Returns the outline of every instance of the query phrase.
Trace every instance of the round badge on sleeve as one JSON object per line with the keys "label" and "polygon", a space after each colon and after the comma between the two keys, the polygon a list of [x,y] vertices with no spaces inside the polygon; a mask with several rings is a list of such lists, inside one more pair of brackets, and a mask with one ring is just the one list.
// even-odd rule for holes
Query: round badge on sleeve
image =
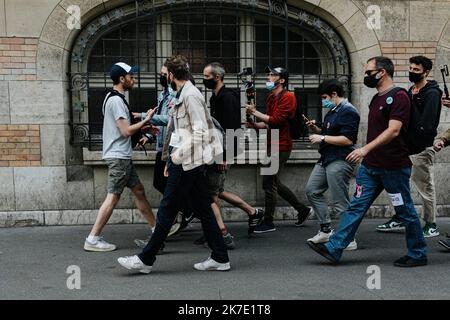
{"label": "round badge on sleeve", "polygon": [[394,100],[393,97],[389,97],[386,99],[386,103],[389,105],[391,105],[392,104]]}

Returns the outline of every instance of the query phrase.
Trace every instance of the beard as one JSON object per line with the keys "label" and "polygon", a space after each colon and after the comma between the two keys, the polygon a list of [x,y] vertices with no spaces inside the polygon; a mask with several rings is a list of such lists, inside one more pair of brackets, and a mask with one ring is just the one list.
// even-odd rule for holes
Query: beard
{"label": "beard", "polygon": [[134,85],[129,82],[125,82],[123,86],[125,91],[132,91],[133,87],[133,86]]}

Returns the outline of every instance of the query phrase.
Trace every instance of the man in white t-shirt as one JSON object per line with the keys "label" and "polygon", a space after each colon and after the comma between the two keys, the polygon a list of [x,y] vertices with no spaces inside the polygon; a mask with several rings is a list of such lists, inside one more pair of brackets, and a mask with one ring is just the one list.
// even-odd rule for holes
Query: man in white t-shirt
{"label": "man in white t-shirt", "polygon": [[[154,110],[149,110],[145,118],[141,121],[135,124],[131,124],[130,110],[124,96],[125,92],[132,89],[135,81],[133,74],[137,72],[137,67],[133,67],[121,62],[115,64],[110,71],[110,75],[114,85],[113,89],[106,97],[103,106],[104,121],[103,124],[103,154],[102,158],[108,165],[108,182],[107,187],[108,193],[105,200],[100,208],[94,225],[89,235],[85,241],[84,250],[88,251],[101,252],[112,251],[116,249],[116,246],[105,241],[100,235],[102,230],[108,221],[113,211],[116,206],[125,187],[130,188],[135,198],[136,205],[153,230],[156,223],[155,218],[150,205],[145,195],[145,191],[143,186],[139,179],[132,161],[132,146],[131,137],[143,129],[153,116]],[[145,144],[147,138],[142,138],[140,143]]]}

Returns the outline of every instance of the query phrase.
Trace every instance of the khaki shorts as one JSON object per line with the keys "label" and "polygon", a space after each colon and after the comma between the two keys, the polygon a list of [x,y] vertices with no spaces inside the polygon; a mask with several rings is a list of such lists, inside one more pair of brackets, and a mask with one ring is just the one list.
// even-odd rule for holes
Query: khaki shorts
{"label": "khaki shorts", "polygon": [[229,166],[227,166],[225,171],[221,172],[219,172],[217,168],[217,164],[215,164],[207,166],[208,185],[208,189],[211,195],[212,196],[216,196],[224,191],[224,185],[226,178],[227,171],[229,170]]}
{"label": "khaki shorts", "polygon": [[107,189],[108,193],[118,194],[122,194],[124,187],[133,188],[141,183],[131,159],[105,159],[108,166],[108,176]]}

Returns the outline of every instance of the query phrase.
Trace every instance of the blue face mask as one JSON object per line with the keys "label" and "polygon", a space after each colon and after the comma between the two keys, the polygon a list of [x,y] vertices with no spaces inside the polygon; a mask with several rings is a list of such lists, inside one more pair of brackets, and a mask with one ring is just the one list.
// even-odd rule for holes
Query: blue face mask
{"label": "blue face mask", "polygon": [[333,109],[335,106],[330,100],[326,99],[322,99],[322,106],[325,108],[329,109]]}
{"label": "blue face mask", "polygon": [[266,82],[266,87],[269,91],[273,91],[278,85],[279,83],[274,82],[270,81],[268,82]]}

